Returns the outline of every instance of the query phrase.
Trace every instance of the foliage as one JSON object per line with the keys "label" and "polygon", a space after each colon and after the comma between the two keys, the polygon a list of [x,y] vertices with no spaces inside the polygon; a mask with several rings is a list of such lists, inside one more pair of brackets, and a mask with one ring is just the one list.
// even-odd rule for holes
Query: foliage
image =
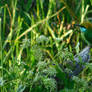
{"label": "foliage", "polygon": [[[72,28],[72,21],[79,23],[85,20],[90,20],[92,10],[91,6],[92,4],[91,0],[37,0],[0,0],[0,92],[54,92],[91,92],[92,90],[91,85],[92,87],[92,82],[91,84],[92,79],[92,75],[91,71],[92,71],[91,65],[92,67],[91,61],[89,64],[85,64],[86,68],[77,76],[74,76],[70,78],[68,75],[72,72],[73,72],[74,67],[71,67],[68,62],[70,60],[74,61],[71,63],[75,64],[74,57],[74,55],[79,53],[86,45],[86,43],[82,41],[80,34],[77,30]],[[73,6],[70,5],[72,4]]]}

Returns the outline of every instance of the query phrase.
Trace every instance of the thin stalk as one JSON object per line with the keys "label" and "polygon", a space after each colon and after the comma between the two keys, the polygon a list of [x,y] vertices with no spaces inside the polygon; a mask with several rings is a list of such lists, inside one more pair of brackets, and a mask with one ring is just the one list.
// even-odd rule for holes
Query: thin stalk
{"label": "thin stalk", "polygon": [[37,22],[37,23],[30,27],[26,30],[18,37],[16,38],[15,43],[17,41],[26,34],[30,32],[32,29],[36,27],[42,23],[46,22],[47,21],[55,16],[65,9],[65,7],[62,8],[51,16],[47,17],[46,18],[42,20]]}
{"label": "thin stalk", "polygon": [[3,23],[3,41],[5,36],[5,31],[6,19],[6,7],[4,7],[4,12]]}
{"label": "thin stalk", "polygon": [[[0,19],[0,51],[1,61],[1,65],[2,69],[1,70],[1,75],[3,79],[3,59],[2,46],[2,38],[1,25],[1,17]],[[1,89],[1,92],[3,92],[3,86]]]}
{"label": "thin stalk", "polygon": [[[12,14],[13,17],[12,18],[10,30],[11,33],[10,40],[12,40],[13,35],[14,31],[15,18],[16,14],[16,10],[17,0],[13,1],[12,2],[13,6],[14,4],[13,11],[13,16]],[[14,48],[12,51],[12,57],[13,59],[13,54]],[[12,46],[13,45],[12,41],[10,44]]]}
{"label": "thin stalk", "polygon": [[89,5],[86,5],[86,7],[84,7],[85,3],[84,0],[82,0],[82,12],[81,19],[81,23],[83,23],[85,17],[88,11]]}

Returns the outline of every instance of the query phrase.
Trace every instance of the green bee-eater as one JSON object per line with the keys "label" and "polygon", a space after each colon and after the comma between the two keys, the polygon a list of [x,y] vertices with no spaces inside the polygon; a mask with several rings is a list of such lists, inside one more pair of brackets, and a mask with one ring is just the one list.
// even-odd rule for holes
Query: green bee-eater
{"label": "green bee-eater", "polygon": [[81,31],[81,34],[83,39],[87,44],[92,46],[92,23],[90,22],[84,22],[80,24],[74,24],[74,25],[79,27]]}

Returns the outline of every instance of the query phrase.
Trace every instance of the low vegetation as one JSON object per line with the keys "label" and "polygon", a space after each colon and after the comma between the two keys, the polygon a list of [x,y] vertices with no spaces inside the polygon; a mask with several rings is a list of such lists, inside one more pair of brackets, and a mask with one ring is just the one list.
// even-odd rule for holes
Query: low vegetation
{"label": "low vegetation", "polygon": [[[85,63],[85,67],[83,71],[79,74],[77,76],[69,77],[69,72],[70,74],[73,70],[75,68],[70,66],[68,62],[70,59],[75,65],[74,57],[77,53],[77,56],[81,50],[87,46],[87,44],[82,40],[79,29],[72,27],[72,22],[79,23],[80,23],[85,20],[87,20],[92,21],[92,0],[0,0],[0,92],[92,92],[92,64],[91,59],[89,63]],[[89,53],[92,54],[92,51]]]}

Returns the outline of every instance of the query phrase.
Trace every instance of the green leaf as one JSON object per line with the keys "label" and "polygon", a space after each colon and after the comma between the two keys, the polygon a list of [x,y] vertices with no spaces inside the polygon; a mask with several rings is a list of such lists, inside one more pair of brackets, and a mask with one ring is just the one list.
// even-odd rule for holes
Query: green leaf
{"label": "green leaf", "polygon": [[92,6],[92,0],[90,0],[91,4]]}

